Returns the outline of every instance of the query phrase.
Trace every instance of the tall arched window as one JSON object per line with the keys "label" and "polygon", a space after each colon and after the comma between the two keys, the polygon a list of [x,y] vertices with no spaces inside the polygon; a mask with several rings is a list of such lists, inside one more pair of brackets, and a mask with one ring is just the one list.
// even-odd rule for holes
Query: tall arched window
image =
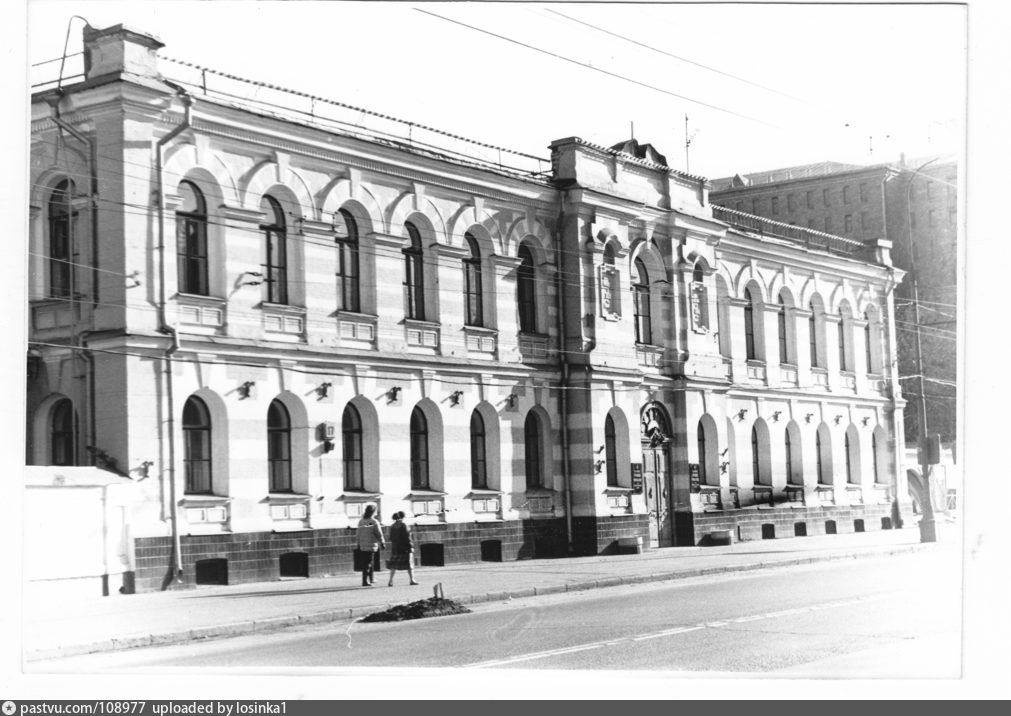
{"label": "tall arched window", "polygon": [[819,428],[815,435],[816,472],[817,484],[826,484],[823,460],[823,455],[824,447],[822,439],[822,430]]}
{"label": "tall arched window", "polygon": [[205,404],[201,399],[191,396],[184,405],[182,421],[183,433],[185,488],[186,494],[211,494],[213,488],[211,457],[211,425],[209,413]]}
{"label": "tall arched window", "polygon": [[866,372],[871,375],[874,371],[872,352],[872,322],[869,312],[865,312],[864,317],[865,322],[864,331],[865,361],[866,359]]}
{"label": "tall arched window", "polygon": [[854,483],[854,478],[853,467],[851,461],[851,445],[849,433],[844,434],[844,448],[845,466],[847,481],[849,483]]}
{"label": "tall arched window", "polygon": [[636,281],[633,287],[634,309],[636,342],[643,344],[652,344],[650,293],[650,285],[648,273],[645,265],[641,259],[636,259],[634,265],[636,276]]}
{"label": "tall arched window", "polygon": [[49,246],[48,254],[49,274],[49,295],[58,298],[70,297],[72,289],[72,253],[73,237],[77,223],[77,212],[73,209],[74,185],[70,180],[64,179],[54,189],[48,204]]}
{"label": "tall arched window", "polygon": [[777,316],[777,330],[779,354],[779,361],[781,364],[788,363],[787,324],[787,307],[781,294],[778,300],[779,309]]}
{"label": "tall arched window", "polygon": [[840,370],[844,371],[848,370],[846,355],[846,334],[845,317],[841,310],[840,312],[838,326],[838,336],[839,360]]}
{"label": "tall arched window", "polygon": [[698,452],[699,472],[700,478],[703,484],[708,483],[708,473],[706,461],[706,453],[707,451],[705,430],[701,420],[697,427],[697,442]]}
{"label": "tall arched window", "polygon": [[793,458],[791,438],[789,429],[784,431],[785,455],[785,462],[786,480],[788,484],[793,483]]}
{"label": "tall arched window", "polygon": [[541,426],[539,416],[531,410],[527,416],[524,426],[524,439],[526,484],[528,489],[543,487],[543,447],[541,437]]}
{"label": "tall arched window", "polygon": [[411,489],[430,489],[429,464],[428,425],[424,414],[420,408],[415,407],[412,413],[410,421],[410,450],[411,472]]}
{"label": "tall arched window", "polygon": [[289,413],[281,401],[274,399],[268,409],[267,425],[268,433],[268,451],[269,491],[273,493],[292,491],[291,455],[291,427]]}
{"label": "tall arched window", "polygon": [[814,303],[809,306],[810,310],[809,325],[809,339],[811,367],[819,367],[819,356],[817,342],[817,324]]}
{"label": "tall arched window", "polygon": [[364,489],[363,472],[362,427],[361,419],[357,409],[349,403],[343,411],[342,422],[343,467],[344,477],[344,491],[360,491]]}
{"label": "tall arched window", "polygon": [[607,415],[605,421],[605,463],[607,479],[607,485],[611,487],[618,487],[618,482],[616,436],[614,421],[611,415]]}
{"label": "tall arched window", "polygon": [[403,250],[405,266],[404,280],[405,316],[410,319],[425,320],[423,249],[420,233],[412,223],[408,222],[405,226],[409,236],[409,243]]}
{"label": "tall arched window", "polygon": [[753,477],[753,481],[755,485],[761,484],[760,464],[759,455],[759,440],[757,426],[753,426],[751,433],[752,463]]}
{"label": "tall arched window", "polygon": [[178,291],[182,293],[197,295],[209,295],[207,230],[208,222],[206,202],[202,193],[192,182],[182,181],[179,186],[179,192],[182,202],[176,214],[177,232]]}
{"label": "tall arched window", "polygon": [[472,489],[488,489],[488,479],[486,445],[486,430],[484,420],[478,411],[474,410],[471,415],[470,427],[471,465]]}
{"label": "tall arched window", "polygon": [[517,300],[519,316],[519,327],[521,332],[532,333],[537,333],[537,309],[535,276],[536,276],[533,256],[528,246],[524,244],[520,246],[517,256],[520,260],[520,265],[517,270]]}
{"label": "tall arched window", "polygon": [[359,241],[357,225],[352,215],[347,211],[342,209],[334,215],[335,246],[337,251],[337,272],[336,277],[337,285],[338,309],[353,312],[360,312],[359,261]]}
{"label": "tall arched window", "polygon": [[260,209],[266,216],[268,222],[259,228],[264,234],[266,263],[265,268],[265,278],[268,302],[278,304],[288,304],[286,226],[284,213],[279,203],[271,196],[264,196],[261,202]]}
{"label": "tall arched window", "polygon": [[754,319],[754,310],[752,296],[750,288],[745,290],[744,323],[744,329],[746,353],[746,358],[750,360],[756,359],[757,355],[756,350]]}
{"label": "tall arched window", "polygon": [[470,255],[463,259],[465,302],[465,324],[472,326],[483,326],[482,270],[480,249],[477,240],[469,232],[465,236]]}
{"label": "tall arched window", "polygon": [[600,278],[601,302],[601,308],[604,315],[617,316],[621,314],[621,303],[619,274],[616,265],[616,256],[613,244],[609,243],[604,246]]}
{"label": "tall arched window", "polygon": [[57,466],[71,466],[76,464],[76,431],[74,410],[72,402],[68,399],[62,399],[54,406],[51,416],[50,436],[51,452],[51,464]]}

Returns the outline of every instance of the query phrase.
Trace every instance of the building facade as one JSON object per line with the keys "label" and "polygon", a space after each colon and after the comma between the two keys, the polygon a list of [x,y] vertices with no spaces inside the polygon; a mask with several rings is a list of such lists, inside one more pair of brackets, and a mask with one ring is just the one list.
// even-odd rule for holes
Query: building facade
{"label": "building facade", "polygon": [[[958,241],[958,170],[954,157],[936,156],[864,167],[831,162],[780,169],[713,180],[712,203],[795,225],[866,241],[881,237],[891,242],[894,263],[908,274],[896,290],[896,319],[899,368],[907,401],[904,437],[914,446],[921,432],[918,416],[921,393],[926,396],[927,433],[939,434],[943,443],[954,448],[957,426],[957,303],[960,268]],[[922,387],[918,379],[922,360],[924,380]],[[920,343],[918,360],[917,333]]]}
{"label": "building facade", "polygon": [[903,274],[891,264],[889,244],[765,224],[752,214],[710,206],[707,181],[669,168],[652,147],[632,141],[606,149],[572,137],[551,143],[550,172],[526,174],[400,142],[369,138],[263,111],[166,78],[153,36],[117,25],[85,32],[85,77],[79,82],[35,93],[32,105],[27,463],[37,465],[95,465],[133,478],[137,500],[124,522],[132,547],[129,592],[185,583],[229,583],[350,571],[354,529],[365,504],[377,504],[383,518],[403,509],[414,523],[421,565],[614,552],[640,539],[646,547],[694,545],[728,532],[739,539],[891,528],[905,509],[901,391],[893,367],[896,342],[893,291]]}

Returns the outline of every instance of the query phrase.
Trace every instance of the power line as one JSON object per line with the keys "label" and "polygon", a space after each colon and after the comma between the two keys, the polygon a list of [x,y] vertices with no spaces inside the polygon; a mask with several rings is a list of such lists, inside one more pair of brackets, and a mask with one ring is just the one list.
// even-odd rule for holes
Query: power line
{"label": "power line", "polygon": [[739,81],[744,83],[806,104],[811,104],[802,99],[775,89],[701,63],[671,53],[590,23],[567,15],[550,8],[544,8],[548,12],[570,21],[590,28],[652,51],[669,57]]}
{"label": "power line", "polygon": [[777,129],[783,128],[760,119],[667,90],[629,77],[587,64],[571,58],[480,28],[419,8],[413,8],[417,11],[444,21],[452,23],[543,54],[577,65],[584,68],[664,94],[744,119]]}

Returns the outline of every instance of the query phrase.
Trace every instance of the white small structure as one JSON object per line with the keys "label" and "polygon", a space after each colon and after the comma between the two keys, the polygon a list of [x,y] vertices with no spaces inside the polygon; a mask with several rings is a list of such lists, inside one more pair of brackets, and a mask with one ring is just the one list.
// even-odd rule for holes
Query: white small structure
{"label": "white small structure", "polygon": [[29,466],[25,470],[24,530],[25,546],[24,575],[27,600],[56,590],[62,595],[94,596],[133,592],[133,558],[129,529],[129,509],[135,493],[135,481],[95,467]]}

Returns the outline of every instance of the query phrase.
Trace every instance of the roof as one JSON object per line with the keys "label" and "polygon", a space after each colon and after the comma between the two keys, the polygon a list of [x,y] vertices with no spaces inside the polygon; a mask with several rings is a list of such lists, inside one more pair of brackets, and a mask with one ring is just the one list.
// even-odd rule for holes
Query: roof
{"label": "roof", "polygon": [[713,191],[721,191],[751,186],[812,177],[825,176],[845,171],[871,168],[866,166],[829,161],[815,163],[775,169],[741,175],[737,174],[732,177],[724,177],[711,180]]}
{"label": "roof", "polygon": [[611,146],[610,149],[636,157],[661,166],[668,166],[666,157],[658,152],[651,144],[641,144],[633,138]]}

